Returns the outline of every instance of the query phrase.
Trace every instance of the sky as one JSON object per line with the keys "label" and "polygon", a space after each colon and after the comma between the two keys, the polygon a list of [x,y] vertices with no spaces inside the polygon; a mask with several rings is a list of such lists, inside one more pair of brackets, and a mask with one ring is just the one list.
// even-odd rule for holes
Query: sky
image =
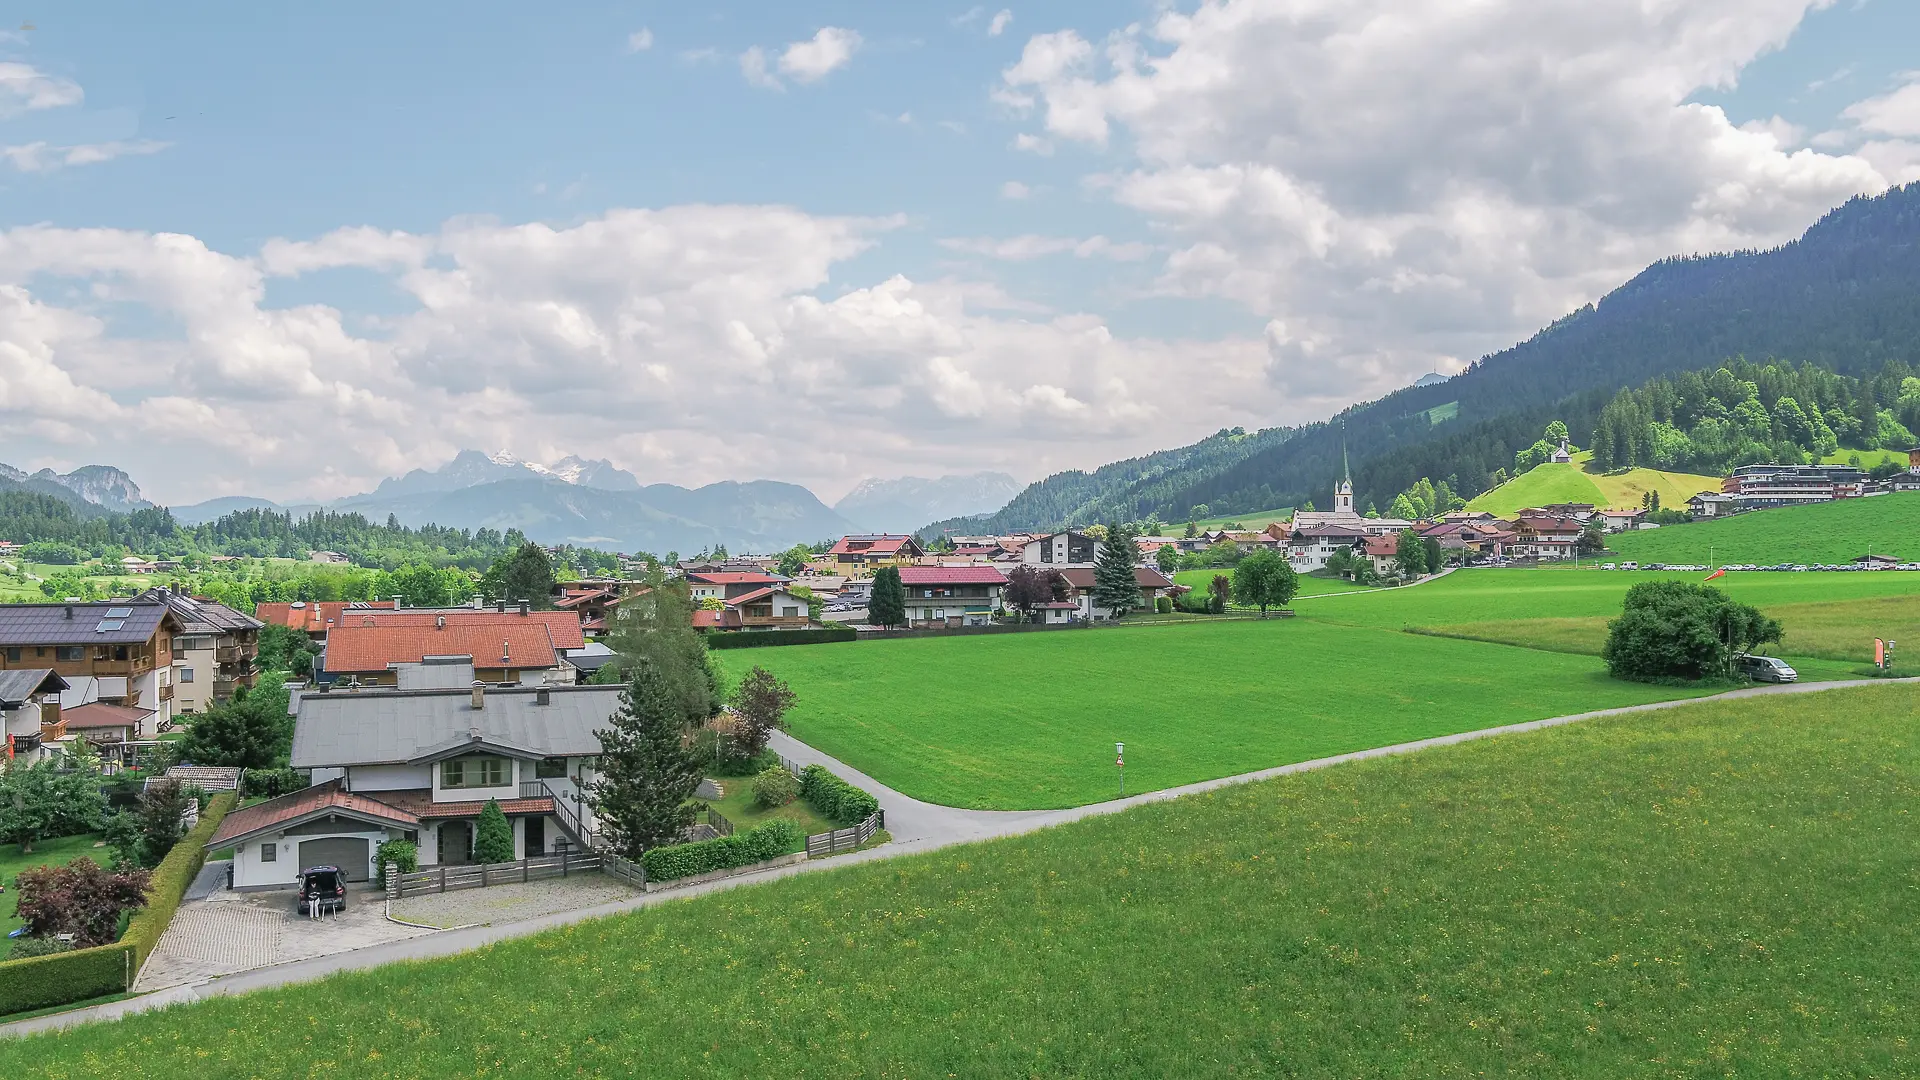
{"label": "sky", "polygon": [[803,483],[830,502],[863,478],[1002,470],[1026,480],[1188,442],[1220,429],[1305,423],[1514,343],[1669,255],[1778,245],[1848,198],[1920,177],[1920,5],[1892,0],[1119,0],[1022,4],[739,3],[558,5],[557,12],[491,3],[22,5],[0,2],[0,461],[28,469],[118,464],[161,503],[244,493],[287,501],[341,497],[468,449],[609,459],[650,484],[769,479]]}

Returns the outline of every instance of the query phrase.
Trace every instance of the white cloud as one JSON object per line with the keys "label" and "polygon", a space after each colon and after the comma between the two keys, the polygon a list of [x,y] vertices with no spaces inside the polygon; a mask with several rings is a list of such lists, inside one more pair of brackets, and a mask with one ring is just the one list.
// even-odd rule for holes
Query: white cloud
{"label": "white cloud", "polygon": [[1009,180],[1000,185],[999,192],[1001,198],[1014,201],[1029,199],[1033,193],[1031,186],[1016,180]]}
{"label": "white cloud", "polygon": [[1061,142],[1120,148],[1117,165],[1086,183],[1142,217],[1167,243],[1157,289],[1170,296],[1229,298],[1273,323],[1264,346],[1275,385],[1288,385],[1290,365],[1313,367],[1296,393],[1329,394],[1325,373],[1336,372],[1348,400],[1370,396],[1520,339],[1669,254],[1775,245],[1849,196],[1884,189],[1907,152],[1900,140],[1920,119],[1920,90],[1901,90],[1848,110],[1861,131],[1886,136],[1846,156],[1803,149],[1805,134],[1780,121],[1734,127],[1720,109],[1689,101],[1702,89],[1729,87],[1753,59],[1783,44],[1817,0],[1694,0],[1688,3],[1540,5],[1532,0],[1198,0],[1094,40],[1070,30],[1032,36],[991,97],[1031,123],[1014,146],[1041,153]]}
{"label": "white cloud", "polygon": [[46,74],[27,64],[16,62],[0,62],[0,119],[31,111],[77,105],[81,103],[84,97],[81,87],[71,80]]}
{"label": "white cloud", "polygon": [[1083,239],[1026,234],[1007,238],[945,238],[938,241],[941,246],[949,250],[1005,261],[1028,261],[1049,256],[1070,253],[1080,258],[1100,257],[1115,261],[1138,261],[1147,257],[1153,251],[1152,246],[1137,242],[1116,242],[1099,235]]}
{"label": "white cloud", "polygon": [[1026,132],[1017,133],[1011,145],[1014,149],[1043,156],[1051,156],[1054,150],[1054,145],[1052,141]]}
{"label": "white cloud", "polygon": [[153,154],[167,148],[170,144],[154,140],[129,140],[101,143],[57,146],[41,141],[20,145],[0,146],[0,158],[19,172],[49,172],[64,168],[100,163],[124,156]]}
{"label": "white cloud", "polygon": [[758,45],[749,48],[739,55],[739,65],[743,76],[749,84],[757,87],[779,91],[784,91],[784,84],[768,71],[766,51]]}
{"label": "white cloud", "polygon": [[835,27],[823,27],[810,40],[789,44],[779,59],[779,71],[801,83],[813,82],[850,63],[853,56],[863,43],[861,35],[856,31]]}
{"label": "white cloud", "polygon": [[1013,19],[1012,12],[1007,9],[1002,9],[994,15],[988,27],[987,34],[996,37],[1002,34]]}
{"label": "white cloud", "polygon": [[1876,135],[1904,138],[1920,138],[1920,71],[1906,74],[1904,84],[1889,93],[1861,101],[1847,107],[1842,113],[1843,117],[1853,122],[1860,130]]}
{"label": "white cloud", "polygon": [[650,28],[644,27],[629,34],[626,43],[626,49],[628,53],[635,53],[650,50],[654,43],[654,36]]}
{"label": "white cloud", "polygon": [[[694,206],[612,212],[564,226],[457,218],[431,234],[358,227],[267,243],[257,253],[216,251],[189,235],[35,226],[0,232],[0,460],[36,466],[111,461],[127,466],[159,499],[180,502],[245,490],[280,498],[341,496],[469,447],[510,447],[526,455],[603,454],[646,477],[689,484],[767,476],[833,489],[861,476],[878,453],[907,471],[948,466],[955,455],[1023,475],[1091,464],[1235,423],[1269,422],[1287,406],[1262,377],[1263,343],[1119,340],[1094,316],[1053,314],[983,281],[915,281],[895,274],[846,291],[821,291],[905,219],[822,217],[779,206]],[[379,316],[377,334],[360,333],[356,316],[324,305],[271,306],[269,279],[346,266],[380,276],[411,298],[412,310]],[[1100,238],[1064,241],[1063,254],[1110,258],[1122,246]],[[850,424],[863,432],[857,449],[818,434]],[[1171,369],[1200,389],[1164,393]],[[130,330],[120,314],[135,307],[153,313]]]}

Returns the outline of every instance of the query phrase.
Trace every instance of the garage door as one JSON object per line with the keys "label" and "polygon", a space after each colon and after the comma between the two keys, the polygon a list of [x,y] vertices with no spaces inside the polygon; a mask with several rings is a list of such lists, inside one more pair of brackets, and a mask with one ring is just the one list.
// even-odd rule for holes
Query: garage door
{"label": "garage door", "polygon": [[302,841],[299,846],[299,867],[303,870],[312,866],[329,865],[340,867],[350,882],[369,880],[370,853],[368,840],[360,838],[336,838]]}

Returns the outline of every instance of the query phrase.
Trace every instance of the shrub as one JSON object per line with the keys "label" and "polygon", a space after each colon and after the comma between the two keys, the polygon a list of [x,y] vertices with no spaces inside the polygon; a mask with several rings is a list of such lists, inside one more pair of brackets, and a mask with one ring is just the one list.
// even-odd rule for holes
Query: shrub
{"label": "shrub", "polygon": [[870,794],[849,784],[822,766],[812,764],[801,775],[800,796],[816,810],[842,828],[857,824],[878,810],[877,800]]}
{"label": "shrub", "polygon": [[157,944],[187,888],[192,882],[205,860],[205,844],[238,799],[235,793],[223,792],[212,799],[196,826],[175,844],[152,873],[146,907],[133,917],[123,937],[123,942],[134,948],[134,967],[136,971]]}
{"label": "shrub", "polygon": [[1174,609],[1173,599],[1164,595],[1155,599],[1155,609],[1157,613],[1164,614],[1172,613]]}
{"label": "shrub", "polygon": [[752,789],[755,803],[764,808],[783,806],[793,802],[799,792],[799,779],[784,767],[777,764],[757,774],[752,781]]}
{"label": "shrub", "polygon": [[247,769],[242,778],[242,793],[247,797],[274,798],[303,789],[311,784],[309,771],[289,768]]}
{"label": "shrub", "polygon": [[1609,636],[1602,653],[1613,676],[1644,681],[1687,680],[1732,676],[1734,655],[1782,638],[1782,625],[1750,606],[1733,601],[1718,589],[1703,584],[1679,581],[1652,581],[1635,584],[1626,593],[1621,617],[1609,623]]}
{"label": "shrub", "polygon": [[754,631],[715,631],[703,632],[709,649],[730,649],[856,641],[858,632],[849,627],[831,628]]}
{"label": "shrub", "polygon": [[414,842],[401,839],[392,839],[379,844],[375,853],[375,863],[378,870],[378,882],[382,888],[387,887],[386,869],[389,864],[395,865],[398,873],[405,874],[417,871],[419,867],[417,846]]}
{"label": "shrub", "polygon": [[514,842],[512,828],[496,800],[489,799],[481,811],[476,824],[474,840],[474,860],[481,864],[510,862],[514,860]]}
{"label": "shrub", "polygon": [[27,936],[14,940],[8,956],[12,960],[26,959],[73,951],[74,944],[51,937]]}
{"label": "shrub", "polygon": [[769,860],[799,849],[805,838],[799,827],[790,821],[774,820],[727,837],[650,849],[643,853],[640,861],[651,881],[668,881]]}
{"label": "shrub", "polygon": [[71,933],[77,946],[83,948],[113,943],[116,937],[122,912],[141,907],[150,883],[147,871],[138,870],[108,872],[88,858],[82,857],[62,866],[41,866],[21,872],[16,879],[19,896],[17,913],[32,934],[45,937]]}
{"label": "shrub", "polygon": [[93,948],[65,951],[46,956],[0,961],[0,1015],[52,1007],[123,992],[129,987],[135,969],[131,947],[124,943]]}

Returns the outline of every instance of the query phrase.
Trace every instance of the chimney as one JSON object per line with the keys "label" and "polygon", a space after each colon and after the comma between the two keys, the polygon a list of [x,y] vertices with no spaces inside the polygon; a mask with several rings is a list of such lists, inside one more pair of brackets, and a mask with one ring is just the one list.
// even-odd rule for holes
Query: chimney
{"label": "chimney", "polygon": [[393,610],[404,610],[404,598],[403,594],[397,593],[393,595]]}
{"label": "chimney", "polygon": [[484,700],[485,684],[477,680],[472,683],[471,692],[471,709],[478,711],[484,709]]}
{"label": "chimney", "polygon": [[503,640],[502,649],[502,654],[501,659],[503,664],[510,662],[510,642],[507,640]]}
{"label": "chimney", "polygon": [[536,691],[535,704],[539,706],[545,706],[550,704],[550,693],[549,689],[543,686]]}
{"label": "chimney", "polygon": [[506,609],[506,602],[504,598],[496,599],[496,613],[500,614],[504,614]]}
{"label": "chimney", "polygon": [[530,610],[530,600],[526,599],[522,599],[518,602],[519,606],[519,614],[523,617],[529,616]]}
{"label": "chimney", "polygon": [[65,607],[65,618],[71,620],[74,615],[74,611],[73,606],[69,605]]}
{"label": "chimney", "polygon": [[436,630],[443,630],[446,628],[447,622],[445,615],[436,616]]}

